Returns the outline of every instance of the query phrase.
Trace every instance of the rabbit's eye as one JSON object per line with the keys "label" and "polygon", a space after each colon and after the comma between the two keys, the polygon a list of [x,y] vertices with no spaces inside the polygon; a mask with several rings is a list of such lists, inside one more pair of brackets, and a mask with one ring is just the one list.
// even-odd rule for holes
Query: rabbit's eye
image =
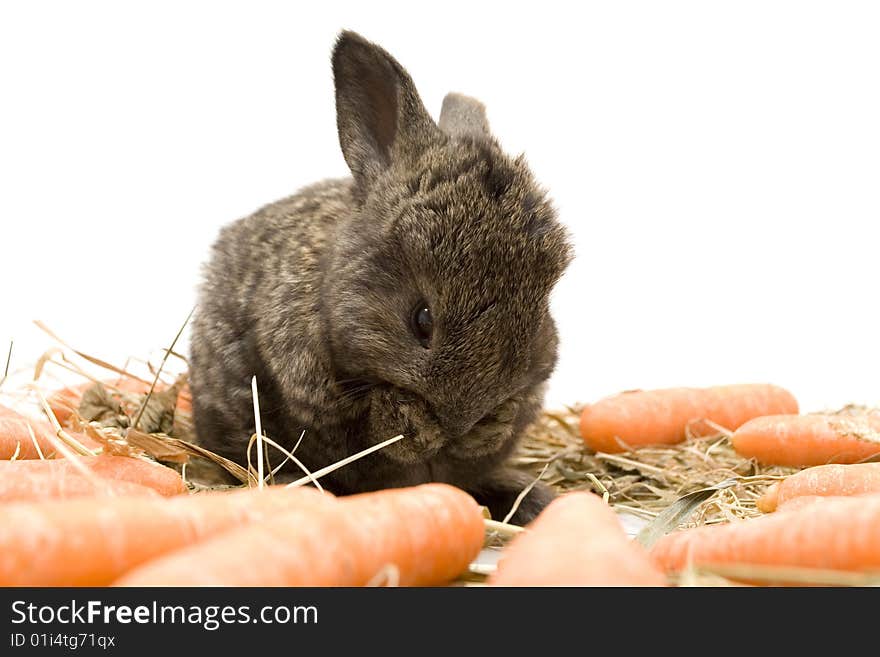
{"label": "rabbit's eye", "polygon": [[433,331],[433,319],[431,311],[427,304],[422,303],[417,305],[413,312],[411,322],[411,328],[414,335],[423,347],[427,348],[429,347]]}

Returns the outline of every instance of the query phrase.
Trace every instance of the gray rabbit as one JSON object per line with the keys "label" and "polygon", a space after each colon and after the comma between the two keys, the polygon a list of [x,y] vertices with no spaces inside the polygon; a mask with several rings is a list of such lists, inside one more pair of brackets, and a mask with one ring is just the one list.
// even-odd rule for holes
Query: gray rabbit
{"label": "gray rabbit", "polygon": [[[320,182],[222,229],[207,265],[192,329],[191,377],[197,438],[204,447],[243,463],[248,440],[255,430],[250,383],[257,375],[264,432],[289,450],[306,431],[295,455],[312,471],[401,433],[406,438],[324,477],[327,489],[343,494],[436,481],[451,483],[469,492],[497,518],[503,517],[532,478],[504,465],[522,433],[541,408],[545,383],[556,363],[557,337],[547,298],[572,257],[568,236],[522,158],[509,158],[490,135],[481,104],[456,94],[446,97],[438,126],[428,115],[406,70],[385,51],[353,32],[342,32],[332,53],[339,141],[352,178]],[[554,497],[550,488],[538,484],[520,504],[513,522],[527,523]],[[302,474],[290,463],[281,471],[298,478]]]}

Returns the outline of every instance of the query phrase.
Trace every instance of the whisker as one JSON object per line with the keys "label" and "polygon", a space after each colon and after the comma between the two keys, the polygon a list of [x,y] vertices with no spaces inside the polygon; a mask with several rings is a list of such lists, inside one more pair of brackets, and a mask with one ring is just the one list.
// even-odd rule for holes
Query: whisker
{"label": "whisker", "polygon": [[367,388],[359,390],[350,392],[346,394],[339,396],[335,401],[335,405],[345,404],[357,401],[365,396],[370,390]]}
{"label": "whisker", "polygon": [[362,376],[360,377],[356,377],[344,379],[339,379],[334,382],[338,385],[343,386],[351,384],[360,384],[364,383],[369,382],[368,378]]}
{"label": "whisker", "polygon": [[343,404],[355,401],[377,386],[379,382],[362,378],[348,379],[336,382],[344,389],[337,396],[336,404]]}

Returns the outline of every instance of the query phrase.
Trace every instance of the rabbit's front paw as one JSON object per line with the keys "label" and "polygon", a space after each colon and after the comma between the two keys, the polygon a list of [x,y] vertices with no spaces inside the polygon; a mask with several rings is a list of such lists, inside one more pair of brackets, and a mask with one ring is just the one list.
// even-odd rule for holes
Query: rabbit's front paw
{"label": "rabbit's front paw", "polygon": [[[503,520],[509,514],[521,492],[533,482],[532,476],[525,472],[509,469],[502,469],[492,475],[470,491],[477,501],[488,508],[494,520]],[[520,502],[509,521],[514,524],[522,526],[532,521],[556,496],[554,490],[542,482],[537,482]]]}

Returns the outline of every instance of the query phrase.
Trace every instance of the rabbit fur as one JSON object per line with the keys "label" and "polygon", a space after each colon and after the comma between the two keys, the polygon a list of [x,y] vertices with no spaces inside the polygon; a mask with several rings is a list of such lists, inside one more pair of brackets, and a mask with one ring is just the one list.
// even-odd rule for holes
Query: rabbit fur
{"label": "rabbit fur", "polygon": [[[288,450],[304,435],[295,457],[313,471],[401,433],[402,440],[327,475],[321,483],[336,494],[346,494],[439,480],[469,491],[500,520],[532,477],[505,465],[523,432],[541,409],[545,384],[556,363],[557,335],[549,309],[549,294],[573,255],[569,239],[544,191],[537,185],[523,157],[507,157],[491,135],[481,103],[457,94],[448,95],[438,126],[427,113],[409,75],[391,55],[353,32],[342,32],[332,53],[339,142],[352,177],[317,183],[223,228],[206,264],[191,333],[191,378],[197,439],[202,446],[243,464],[248,440],[255,430],[250,379],[258,378],[263,432]],[[527,523],[554,497],[549,487],[539,483],[520,504],[513,522]],[[419,340],[412,328],[414,308],[428,307],[434,322],[429,344]],[[296,479],[303,474],[289,462],[277,475]]]}

